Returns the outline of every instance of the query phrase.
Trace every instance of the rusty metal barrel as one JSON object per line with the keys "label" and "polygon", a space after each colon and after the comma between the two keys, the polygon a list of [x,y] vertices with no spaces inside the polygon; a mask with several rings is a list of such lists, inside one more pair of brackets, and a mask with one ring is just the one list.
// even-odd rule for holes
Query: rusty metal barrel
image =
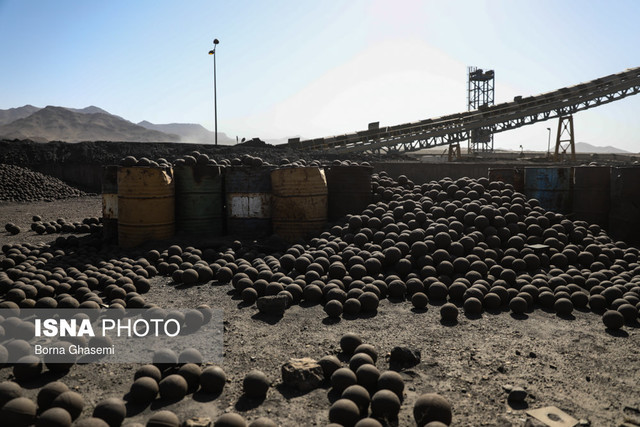
{"label": "rusty metal barrel", "polygon": [[488,168],[488,177],[489,181],[501,181],[507,184],[511,184],[517,192],[524,193],[524,170],[521,168],[517,168],[514,167],[510,168]]}
{"label": "rusty metal barrel", "polygon": [[175,188],[172,168],[146,167],[118,167],[118,242],[121,247],[133,247],[152,240],[163,240],[171,238],[174,234],[175,228]]}
{"label": "rusty metal barrel", "polygon": [[300,167],[298,168],[290,168],[278,169],[271,172],[271,179],[273,196],[272,201],[272,220],[273,230],[275,234],[290,242],[299,240],[312,235],[320,233],[327,220],[328,196],[326,177],[323,169],[316,167]]}
{"label": "rusty metal barrel", "polygon": [[616,167],[611,169],[611,181],[609,225],[609,233],[616,239],[635,244],[640,243],[640,167]]}
{"label": "rusty metal barrel", "polygon": [[205,164],[187,165],[182,164],[174,167],[175,181],[175,194],[176,230],[188,234],[194,234],[212,236],[222,235],[224,231],[223,188],[223,168],[216,165]]}
{"label": "rusty metal barrel", "polygon": [[354,214],[361,213],[371,203],[372,197],[372,186],[371,181],[373,168],[369,166],[363,166],[350,165],[346,166],[332,166],[326,173],[328,193],[328,219],[335,220],[348,214]]}
{"label": "rusty metal barrel", "polygon": [[559,213],[566,214],[570,213],[572,209],[572,193],[571,189],[572,181],[572,167],[525,167],[525,174],[524,193],[527,197],[537,199],[540,203],[541,207],[547,210]]}
{"label": "rusty metal barrel", "polygon": [[107,242],[117,242],[118,232],[118,165],[109,165],[102,168],[102,211],[103,239]]}
{"label": "rusty metal barrel", "polygon": [[608,166],[580,166],[574,167],[573,190],[573,211],[575,219],[583,220],[591,224],[597,224],[608,229],[609,221],[610,193],[610,182],[611,168]]}
{"label": "rusty metal barrel", "polygon": [[272,206],[272,196],[271,175],[272,167],[264,166],[257,167],[243,166],[235,166],[228,169],[225,176],[225,188],[227,212],[227,234],[243,239],[264,237],[271,234]]}

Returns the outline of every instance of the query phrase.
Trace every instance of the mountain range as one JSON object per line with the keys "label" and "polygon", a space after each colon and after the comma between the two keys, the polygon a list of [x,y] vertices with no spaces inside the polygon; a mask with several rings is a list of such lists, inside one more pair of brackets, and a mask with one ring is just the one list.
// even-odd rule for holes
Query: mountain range
{"label": "mountain range", "polygon": [[[74,142],[89,141],[157,142],[214,143],[214,133],[198,124],[155,124],[145,121],[136,124],[112,114],[96,106],[91,106],[81,109],[52,106],[41,108],[30,105],[26,105],[22,107],[4,110],[0,109],[0,138],[9,139],[28,139],[39,142],[58,141]],[[237,142],[222,133],[218,133],[218,144],[229,145]]]}

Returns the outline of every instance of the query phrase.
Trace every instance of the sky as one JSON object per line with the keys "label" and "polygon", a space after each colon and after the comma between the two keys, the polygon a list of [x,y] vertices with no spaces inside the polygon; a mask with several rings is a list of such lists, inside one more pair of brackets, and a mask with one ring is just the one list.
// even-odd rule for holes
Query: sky
{"label": "sky", "polygon": [[[293,0],[136,0],[82,1],[72,0],[0,0],[0,110],[31,104],[40,107],[54,105],[77,108],[94,105],[136,123],[145,119],[153,123],[197,123],[214,130],[212,39],[220,39],[216,49],[216,75],[218,131],[231,137],[273,139],[300,136],[304,139],[335,135],[366,129],[369,122],[379,121],[382,127],[467,111],[467,66],[495,70],[495,103],[510,101],[517,95],[534,95],[640,66],[640,28],[637,24],[640,2],[636,0],[325,0],[321,1]],[[574,115],[575,141],[640,152],[640,95]],[[551,132],[554,139],[559,120],[554,120],[495,135],[495,148],[546,150]]]}

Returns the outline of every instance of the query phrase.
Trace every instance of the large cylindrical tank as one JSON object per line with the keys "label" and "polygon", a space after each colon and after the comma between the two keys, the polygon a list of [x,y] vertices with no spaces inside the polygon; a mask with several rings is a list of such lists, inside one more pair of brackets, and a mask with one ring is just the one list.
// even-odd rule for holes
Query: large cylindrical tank
{"label": "large cylindrical tank", "polygon": [[373,167],[368,166],[332,166],[326,173],[328,193],[328,219],[334,220],[349,214],[357,214],[362,212],[371,203],[372,197],[372,187],[371,180]]}
{"label": "large cylindrical tank", "polygon": [[117,242],[118,232],[118,165],[109,165],[103,167],[102,174],[102,213],[103,235],[103,239],[108,242]]}
{"label": "large cylindrical tank", "polygon": [[574,167],[573,190],[573,211],[575,219],[583,220],[591,224],[597,224],[603,227],[608,228],[610,200],[610,166],[581,166],[579,167]]}
{"label": "large cylindrical tank", "polygon": [[176,230],[188,234],[194,234],[212,236],[222,235],[224,231],[223,198],[222,192],[223,184],[222,167],[208,164],[198,164],[194,165],[178,165],[174,168],[175,180],[175,196]]}
{"label": "large cylindrical tank", "polygon": [[511,184],[517,192],[524,193],[524,170],[521,168],[488,168],[488,177],[489,181],[501,181],[507,184]]}
{"label": "large cylindrical tank", "polygon": [[257,238],[271,235],[272,201],[271,172],[273,168],[265,166],[257,167],[235,166],[227,169],[225,177],[225,189],[227,212],[227,234],[241,238]]}
{"label": "large cylindrical tank", "polygon": [[525,167],[525,174],[524,194],[528,197],[537,199],[540,203],[541,207],[547,210],[559,213],[566,214],[570,213],[572,209],[572,194],[571,190],[572,178],[572,168],[568,167]]}
{"label": "large cylindrical tank", "polygon": [[635,244],[640,243],[640,167],[616,167],[611,169],[611,183],[609,224],[609,233],[616,239]]}
{"label": "large cylindrical tank", "polygon": [[123,247],[132,247],[151,240],[162,240],[171,238],[174,234],[175,228],[175,188],[172,168],[144,167],[118,167],[118,237],[119,245]]}
{"label": "large cylindrical tank", "polygon": [[272,203],[272,222],[274,234],[279,236],[288,241],[295,241],[311,235],[320,233],[327,220],[327,201],[328,195],[326,179],[324,170],[317,167],[302,167],[298,168],[290,168],[278,169],[271,172],[272,190],[273,194]]}

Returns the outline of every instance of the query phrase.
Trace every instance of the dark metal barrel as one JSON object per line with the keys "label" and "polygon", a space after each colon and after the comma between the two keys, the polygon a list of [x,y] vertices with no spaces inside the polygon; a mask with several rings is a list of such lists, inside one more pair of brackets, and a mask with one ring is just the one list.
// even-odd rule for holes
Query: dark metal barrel
{"label": "dark metal barrel", "polygon": [[273,195],[272,200],[272,222],[274,234],[279,236],[288,241],[296,241],[312,235],[320,233],[327,220],[327,185],[324,170],[317,167],[301,167],[278,169],[271,172],[271,178]]}
{"label": "dark metal barrel", "polygon": [[271,221],[272,217],[271,208],[272,189],[271,184],[271,172],[273,168],[265,166],[259,167],[235,166],[227,169],[225,176],[225,186],[227,213],[227,234],[241,238],[265,237],[271,234]]}
{"label": "dark metal barrel", "polygon": [[521,168],[517,168],[488,168],[488,179],[491,181],[501,181],[507,184],[511,184],[517,192],[524,193],[524,170]]}
{"label": "dark metal barrel", "polygon": [[640,167],[616,167],[611,169],[611,185],[610,212],[609,219],[610,223],[609,230],[610,234],[616,239],[635,244],[640,243]]}
{"label": "dark metal barrel", "polygon": [[103,239],[108,242],[112,242],[117,243],[118,233],[118,165],[109,165],[103,167],[102,174],[102,212],[103,234]]}
{"label": "dark metal barrel", "polygon": [[572,168],[568,167],[525,167],[525,175],[524,193],[527,197],[537,199],[540,203],[541,207],[547,210],[559,213],[566,214],[570,213],[572,209],[572,194],[571,190],[572,178]]}
{"label": "dark metal barrel", "polygon": [[175,186],[172,168],[146,167],[127,167],[119,166],[118,171],[118,244],[123,247],[133,247],[148,241],[169,239],[174,236],[175,228]]}
{"label": "dark metal barrel", "polygon": [[348,214],[354,214],[361,213],[371,203],[372,197],[372,187],[371,180],[373,168],[369,166],[333,166],[328,170],[326,174],[328,193],[328,219],[335,220]]}
{"label": "dark metal barrel", "polygon": [[579,167],[574,167],[573,192],[573,212],[576,219],[582,220],[592,224],[596,224],[608,229],[609,221],[610,195],[611,186],[610,182],[611,170],[610,166],[581,166]]}
{"label": "dark metal barrel", "polygon": [[175,203],[176,225],[177,230],[189,234],[216,236],[222,235],[224,230],[223,207],[223,198],[222,194],[223,184],[222,170],[220,166],[205,164],[195,165],[177,165],[174,170],[175,176]]}

